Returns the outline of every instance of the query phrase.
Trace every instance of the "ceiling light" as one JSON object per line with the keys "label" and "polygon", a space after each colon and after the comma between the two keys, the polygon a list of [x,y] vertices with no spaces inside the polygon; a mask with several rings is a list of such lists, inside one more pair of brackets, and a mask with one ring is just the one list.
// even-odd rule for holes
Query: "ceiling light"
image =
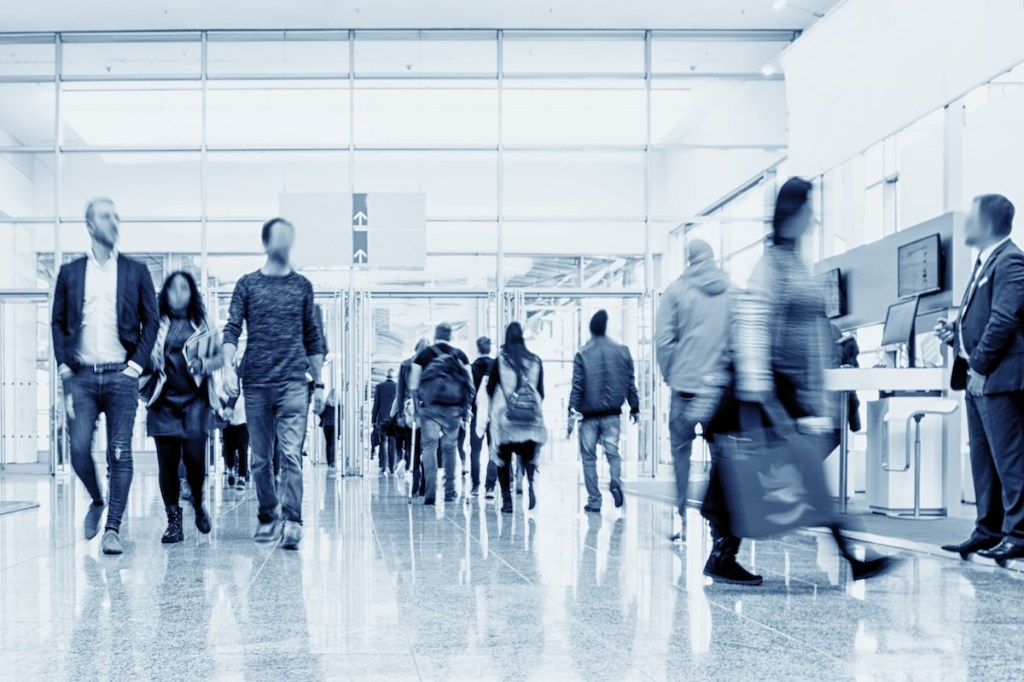
{"label": "ceiling light", "polygon": [[777,11],[781,9],[787,5],[788,0],[775,0],[772,6],[772,9]]}
{"label": "ceiling light", "polygon": [[777,70],[775,66],[770,64],[766,64],[761,68],[761,72],[764,76],[769,77],[775,74]]}

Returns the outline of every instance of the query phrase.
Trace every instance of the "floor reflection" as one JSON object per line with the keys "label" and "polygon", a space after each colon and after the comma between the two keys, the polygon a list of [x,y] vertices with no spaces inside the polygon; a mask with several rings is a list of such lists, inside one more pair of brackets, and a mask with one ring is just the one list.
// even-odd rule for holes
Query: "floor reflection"
{"label": "floor reflection", "polygon": [[18,672],[18,679],[396,679],[400,680],[901,679],[984,679],[1024,669],[1019,643],[1024,585],[1019,573],[911,552],[897,570],[877,581],[853,583],[829,536],[806,534],[744,544],[741,560],[767,577],[761,589],[710,585],[701,574],[710,541],[695,511],[688,518],[686,543],[670,543],[674,511],[666,504],[632,497],[623,511],[608,505],[602,515],[582,514],[577,472],[572,464],[545,463],[538,509],[504,515],[481,497],[430,507],[410,503],[399,478],[326,479],[320,469],[307,468],[305,540],[297,554],[253,544],[255,496],[209,485],[215,533],[199,539],[186,512],[187,541],[171,547],[159,544],[163,521],[154,510],[156,472],[140,466],[125,526],[127,552],[120,558],[102,556],[97,543],[80,540],[79,516],[87,500],[63,478],[12,476],[0,479],[4,499],[37,499],[40,508],[0,517],[0,670]]}

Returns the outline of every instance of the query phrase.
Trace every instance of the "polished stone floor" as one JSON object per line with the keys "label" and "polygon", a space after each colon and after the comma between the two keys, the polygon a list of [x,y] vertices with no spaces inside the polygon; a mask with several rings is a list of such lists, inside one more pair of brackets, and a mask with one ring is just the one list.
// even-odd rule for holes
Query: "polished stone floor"
{"label": "polished stone floor", "polygon": [[760,589],[710,585],[701,574],[709,539],[694,512],[684,545],[667,542],[674,518],[668,504],[633,497],[620,512],[607,499],[603,515],[583,515],[578,473],[571,464],[543,466],[538,485],[540,503],[536,511],[504,516],[482,498],[430,508],[407,504],[398,478],[325,479],[322,469],[306,468],[305,539],[298,553],[254,544],[254,493],[238,494],[211,483],[214,532],[198,539],[188,511],[186,542],[168,547],[158,542],[163,526],[155,471],[142,460],[133,487],[125,530],[126,552],[121,558],[101,555],[98,542],[81,539],[82,487],[68,477],[0,477],[0,500],[37,500],[39,508],[0,516],[0,679],[25,680],[303,680],[336,679],[373,680],[976,680],[1024,678],[1024,577],[1021,573],[905,551],[896,571],[876,581],[852,582],[828,537],[810,532],[744,545],[742,560],[767,578]]}

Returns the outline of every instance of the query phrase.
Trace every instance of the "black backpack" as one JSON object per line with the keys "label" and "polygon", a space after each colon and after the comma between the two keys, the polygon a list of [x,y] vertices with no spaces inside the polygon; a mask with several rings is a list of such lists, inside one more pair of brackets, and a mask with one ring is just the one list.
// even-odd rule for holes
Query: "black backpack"
{"label": "black backpack", "polygon": [[445,352],[435,347],[435,357],[424,369],[420,379],[419,398],[422,404],[429,406],[466,406],[472,398],[472,380],[462,363],[454,354]]}

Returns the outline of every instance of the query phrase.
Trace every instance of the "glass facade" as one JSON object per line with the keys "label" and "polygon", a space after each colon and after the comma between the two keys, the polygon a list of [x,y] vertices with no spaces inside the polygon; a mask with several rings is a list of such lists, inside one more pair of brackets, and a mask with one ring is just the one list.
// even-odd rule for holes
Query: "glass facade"
{"label": "glass facade", "polygon": [[[611,268],[644,268],[666,249],[668,230],[685,218],[653,171],[689,162],[679,132],[716,92],[710,85],[761,79],[757,65],[789,44],[792,34],[706,36],[655,32],[321,31],[317,32],[222,32],[0,36],[0,190],[0,222],[27,226],[37,260],[53,262],[52,252],[81,253],[88,239],[81,225],[84,202],[94,195],[111,195],[125,222],[124,250],[139,253],[186,254],[209,288],[227,285],[261,252],[257,225],[277,213],[281,193],[422,192],[427,196],[427,269],[418,274],[357,272],[359,287],[413,280],[434,287],[597,286],[622,280]],[[632,274],[634,283],[655,285],[671,273]]]}

